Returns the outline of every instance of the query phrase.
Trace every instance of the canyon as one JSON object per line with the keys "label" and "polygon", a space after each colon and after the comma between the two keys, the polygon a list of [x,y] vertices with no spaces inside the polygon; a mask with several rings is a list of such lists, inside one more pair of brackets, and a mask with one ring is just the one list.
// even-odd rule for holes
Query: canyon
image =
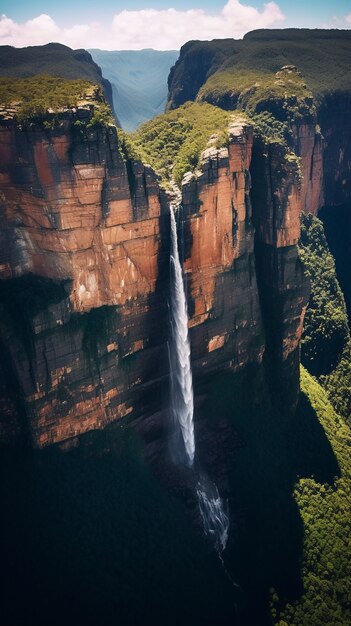
{"label": "canyon", "polygon": [[[35,447],[64,441],[127,416],[129,422],[159,412],[168,395],[168,371],[167,360],[169,280],[169,200],[150,167],[123,157],[114,127],[77,130],[76,120],[89,120],[91,109],[83,107],[63,115],[59,128],[49,132],[37,126],[23,130],[14,119],[4,119],[1,125],[2,239],[1,244],[2,311],[1,322],[3,382],[11,371],[12,384],[4,385],[2,431],[6,439],[24,430]],[[222,370],[238,371],[250,363],[261,363],[265,351],[272,354],[275,371],[287,377],[292,406],[296,405],[298,386],[298,350],[308,292],[296,248],[299,232],[299,216],[303,195],[294,181],[293,169],[287,161],[283,188],[271,188],[265,172],[257,163],[258,155],[252,160],[253,128],[238,118],[230,127],[228,149],[209,148],[203,153],[199,172],[185,177],[182,188],[185,275],[188,287],[190,336],[195,381]],[[273,149],[264,162],[272,173],[282,165]],[[251,192],[251,185],[265,195],[264,203]],[[269,309],[275,313],[273,326],[266,318]],[[256,270],[258,254],[260,270]]]}
{"label": "canyon", "polygon": [[95,49],[91,49],[90,52],[94,60],[101,68],[104,77],[110,81],[112,88],[113,106],[118,119],[123,129],[128,132],[134,130],[141,124],[164,112],[167,96],[167,78],[171,67],[176,61],[178,57],[178,51],[162,51],[150,49],[125,51],[110,51]]}
{"label": "canyon", "polygon": [[[48,129],[39,119],[26,126],[4,108],[0,119],[1,193],[1,280],[2,405],[1,434],[6,441],[23,434],[36,446],[66,441],[125,417],[129,424],[160,412],[167,406],[169,373],[167,363],[170,235],[169,206],[172,199],[151,167],[128,155],[113,125],[93,125],[94,103],[87,103],[59,114],[59,124]],[[246,115],[234,112],[227,131],[228,147],[217,148],[211,139],[195,172],[185,174],[182,183],[182,260],[187,288],[194,385],[203,388],[209,376],[221,371],[239,372],[248,365],[265,361],[292,410],[296,406],[299,384],[299,348],[309,287],[297,254],[301,211],[317,214],[321,207],[350,200],[348,123],[349,99],[334,93],[318,103],[317,115],[311,114],[314,99],[304,95],[305,114],[291,124],[290,146],[261,140]],[[277,84],[299,77],[294,66],[287,66],[276,73]],[[184,47],[170,78],[170,98],[172,102],[172,77],[177,76],[189,54],[188,45]],[[154,431],[165,428],[161,422]]]}
{"label": "canyon", "polygon": [[[148,124],[149,146],[142,146],[143,130],[127,136],[115,123],[101,92],[106,83],[87,51],[71,51],[58,43],[43,47],[46,67],[62,52],[73,76],[94,81],[77,102],[25,115],[17,102],[0,102],[0,444],[4,602],[8,623],[96,624],[135,623],[250,625],[349,623],[348,581],[350,474],[350,431],[343,419],[349,378],[342,376],[349,366],[347,313],[341,287],[348,296],[347,250],[350,197],[350,89],[347,67],[348,32],[292,30],[250,32],[241,41],[188,42],[169,76],[168,112]],[[173,463],[171,451],[172,365],[176,364],[187,407],[184,439],[190,447],[187,462]],[[328,365],[333,349],[339,362],[329,381],[313,378],[300,364],[307,328],[309,335],[308,354],[313,362],[319,337]],[[174,316],[180,319],[183,342],[175,352]],[[12,50],[16,75],[27,54]],[[335,248],[336,268],[319,218]],[[181,308],[174,306],[175,291],[181,287]],[[341,346],[323,329],[326,319]],[[335,410],[335,385],[339,387],[339,408]],[[1,49],[0,61],[12,51]],[[177,224],[170,221],[176,207]]]}

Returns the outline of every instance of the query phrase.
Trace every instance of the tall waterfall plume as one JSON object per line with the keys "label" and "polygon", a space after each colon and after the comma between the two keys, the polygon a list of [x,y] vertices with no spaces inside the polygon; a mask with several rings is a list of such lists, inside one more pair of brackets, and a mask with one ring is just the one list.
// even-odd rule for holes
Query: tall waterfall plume
{"label": "tall waterfall plume", "polygon": [[[188,321],[187,306],[178,248],[177,227],[174,212],[171,207],[170,212],[171,236],[171,253],[170,257],[171,269],[171,339],[170,354],[171,376],[171,408],[174,425],[174,439],[173,452],[181,461],[184,456],[187,465],[192,466],[194,461],[195,449],[193,414],[194,409],[192,376],[190,356],[190,345],[188,337]],[[184,446],[184,452],[181,448],[180,435]]]}
{"label": "tall waterfall plume", "polygon": [[173,420],[172,452],[176,461],[184,463],[194,471],[197,480],[196,493],[205,534],[211,537],[217,552],[222,560],[221,555],[225,548],[228,539],[229,519],[222,499],[219,494],[217,486],[208,479],[198,466],[194,468],[195,448],[194,423],[194,403],[192,378],[190,345],[188,335],[188,318],[186,297],[178,248],[177,226],[173,208],[170,207],[171,243],[170,259],[171,271],[171,305],[170,309],[171,327],[171,339],[169,347],[169,355],[171,379],[171,412]]}

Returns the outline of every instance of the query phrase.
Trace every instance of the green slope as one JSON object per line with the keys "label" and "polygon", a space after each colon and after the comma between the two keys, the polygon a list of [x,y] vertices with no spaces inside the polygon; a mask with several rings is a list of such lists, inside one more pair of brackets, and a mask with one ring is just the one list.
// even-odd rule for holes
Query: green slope
{"label": "green slope", "polygon": [[350,430],[332,408],[325,393],[315,379],[302,368],[301,386],[302,393],[309,411],[314,413],[329,442],[340,469],[340,475],[333,481],[321,483],[316,476],[300,478],[296,484],[294,495],[301,514],[304,528],[304,538],[302,568],[302,576],[304,591],[302,598],[279,611],[279,602],[273,603],[273,612],[279,625],[300,626],[348,626],[351,622],[351,599],[350,595],[351,573],[351,461],[350,457],[351,435]]}
{"label": "green slope", "polygon": [[241,588],[238,610],[240,626],[349,626],[351,617],[350,587],[351,581],[351,460],[350,455],[351,433],[343,418],[335,413],[323,388],[305,369],[301,369],[301,394],[296,412],[289,416],[277,407],[268,390],[272,385],[264,368],[252,368],[237,375],[217,375],[208,384],[209,396],[205,408],[214,434],[225,416],[229,419],[240,437],[241,449],[233,455],[231,474],[231,499],[230,506],[231,534],[225,557],[227,567]]}
{"label": "green slope", "polygon": [[351,341],[345,300],[338,281],[334,259],[329,250],[324,231],[323,222],[313,215],[303,215],[301,227],[300,255],[311,282],[311,295],[305,318],[304,332],[301,352],[302,362],[313,375],[318,376],[321,383],[326,389],[328,396],[334,407],[351,425]]}
{"label": "green slope", "polygon": [[[274,74],[283,66],[291,64],[296,65],[317,99],[332,90],[347,90],[351,88],[350,56],[351,50],[351,32],[334,30],[284,29],[255,31],[247,34],[243,40],[225,40],[220,48],[219,41],[205,42],[191,42],[182,48],[179,59],[170,79],[169,101],[171,106],[175,107],[190,99],[204,100],[213,104],[218,103],[226,108],[233,108],[242,91],[266,79]],[[202,65],[207,70],[192,83],[188,77],[192,67],[197,67],[199,57],[202,61]]]}
{"label": "green slope", "polygon": [[74,50],[64,45],[57,43],[52,43],[42,46],[33,46],[21,48],[17,48],[10,46],[0,46],[0,76],[14,78],[27,78],[38,75],[48,75],[72,80],[75,79],[82,79],[93,83],[102,85],[107,100],[112,108],[112,89],[108,80],[102,76],[101,69],[93,60],[90,54],[85,50]]}
{"label": "green slope", "polygon": [[229,114],[216,107],[206,104],[189,103],[177,109],[158,116],[154,119],[141,125],[139,129],[129,136],[129,139],[137,150],[143,161],[149,163],[161,176],[166,185],[172,177],[180,184],[183,174],[188,171],[193,171],[197,166],[201,152],[205,149],[208,141],[213,134],[218,134],[217,146],[226,142],[227,138],[226,132],[229,120]]}

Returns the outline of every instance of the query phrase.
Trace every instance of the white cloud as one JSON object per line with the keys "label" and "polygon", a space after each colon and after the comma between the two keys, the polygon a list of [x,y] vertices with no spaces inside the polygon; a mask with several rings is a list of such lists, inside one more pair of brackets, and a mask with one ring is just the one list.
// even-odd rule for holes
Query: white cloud
{"label": "white cloud", "polygon": [[18,46],[25,45],[33,45],[46,43],[53,40],[60,35],[60,29],[55,23],[50,16],[43,14],[33,19],[28,21],[24,24],[18,24],[11,19],[3,15],[0,20],[0,43]]}
{"label": "white cloud", "polygon": [[333,29],[331,28],[342,29],[347,29],[351,28],[351,12],[347,15],[342,17],[338,16],[332,16],[330,20],[326,23],[322,25],[322,28]]}
{"label": "white cloud", "polygon": [[107,27],[97,23],[73,25],[69,28],[60,28],[50,16],[43,14],[24,23],[20,24],[5,16],[0,17],[0,44],[20,46],[42,44],[54,41],[58,41],[74,48],[81,47],[109,49],[139,49],[149,47],[159,49],[177,49],[189,39],[207,39],[231,37],[240,38],[248,31],[257,28],[267,28],[283,21],[284,17],[278,5],[274,2],[268,2],[261,11],[254,7],[243,4],[238,0],[229,0],[218,14],[210,14],[200,9],[178,10],[171,8],[165,10],[147,9],[136,11],[123,10],[114,16],[112,21]]}
{"label": "white cloud", "polygon": [[125,10],[114,16],[112,27],[120,48],[154,47],[162,49],[179,48],[182,44],[191,39],[207,39],[231,37],[239,38],[246,32],[255,28],[268,27],[284,18],[278,6],[273,1],[266,4],[261,12],[254,7],[242,4],[237,0],[229,0],[218,15],[211,15],[200,9],[195,10],[179,11],[172,8],[165,10],[148,9],[137,11],[129,11]]}

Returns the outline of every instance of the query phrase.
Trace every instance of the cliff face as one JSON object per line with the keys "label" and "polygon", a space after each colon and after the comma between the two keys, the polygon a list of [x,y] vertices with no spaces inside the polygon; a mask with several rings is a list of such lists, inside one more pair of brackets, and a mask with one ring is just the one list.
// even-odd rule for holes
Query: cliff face
{"label": "cliff face", "polygon": [[185,216],[185,259],[184,263],[188,284],[192,354],[195,375],[216,370],[220,363],[235,370],[251,362],[261,361],[265,345],[256,277],[254,253],[254,232],[251,221],[250,186],[250,167],[253,139],[252,128],[239,121],[231,126],[229,147],[220,149],[210,148],[203,153],[201,167],[197,174],[186,177],[183,183],[183,204]]}
{"label": "cliff face", "polygon": [[[160,277],[158,266],[161,256],[160,225],[163,206],[155,175],[140,163],[125,163],[119,150],[115,128],[100,128],[82,132],[75,118],[67,118],[56,130],[46,131],[37,126],[23,130],[11,121],[1,126],[1,250],[2,308],[1,333],[7,349],[5,369],[11,364],[17,383],[9,395],[22,401],[21,414],[25,413],[34,441],[40,445],[66,438],[105,424],[132,411],[139,387],[161,376],[154,373],[160,360],[157,353],[167,334],[165,301],[157,303],[156,284]],[[83,109],[77,112],[77,120],[91,114]],[[150,316],[151,301],[155,314]]]}
{"label": "cliff face", "polygon": [[309,296],[309,284],[304,274],[297,247],[300,235],[300,216],[305,207],[307,196],[301,173],[303,169],[303,158],[300,163],[291,158],[287,148],[277,143],[266,145],[259,139],[254,142],[251,166],[252,191],[251,193],[253,222],[256,230],[255,247],[257,275],[263,321],[266,333],[266,343],[265,356],[270,372],[270,377],[275,389],[274,394],[278,402],[294,405],[297,399],[299,386],[299,344],[302,336],[304,316]]}
{"label": "cliff face", "polygon": [[180,55],[174,66],[171,68],[168,79],[168,86],[169,94],[167,106],[168,109],[173,109],[190,100],[194,100],[198,91],[209,75],[211,75],[225,59],[227,50],[231,47],[232,40],[214,40],[212,49],[208,49],[207,42],[191,41],[182,46],[180,51]]}
{"label": "cliff face", "polygon": [[[230,40],[206,42],[191,41],[181,49],[179,58],[169,77],[169,107],[179,106],[189,99],[216,105],[226,110],[246,110],[250,115],[268,111],[279,121],[287,122],[290,147],[301,159],[301,199],[303,211],[315,214],[324,206],[341,205],[350,202],[351,191],[350,162],[350,144],[351,77],[349,61],[351,46],[350,30],[332,30],[283,29],[279,30],[260,30],[247,33],[241,41]],[[293,74],[288,71],[295,67],[302,80],[293,86]],[[197,71],[200,58],[204,72]],[[190,77],[194,75],[196,79],[190,88]],[[305,103],[298,112],[299,101]],[[279,66],[288,72],[277,71]]]}
{"label": "cliff face", "polygon": [[[38,128],[23,130],[12,124],[1,127],[1,162],[2,206],[4,218],[2,233],[2,256],[0,270],[1,278],[18,277],[28,273],[56,280],[71,280],[70,301],[73,312],[82,312],[107,304],[121,305],[133,297],[154,291],[159,247],[158,226],[161,210],[160,198],[155,176],[150,169],[137,164],[127,167],[120,154],[115,128],[92,130],[82,134],[72,119],[63,120],[59,129],[48,132]],[[90,111],[80,110],[77,117],[88,115]]]}
{"label": "cliff face", "polygon": [[[37,125],[25,129],[6,119],[0,127],[1,173],[1,323],[2,411],[1,430],[3,439],[25,433],[37,447],[68,439],[127,415],[132,422],[157,413],[168,400],[168,371],[169,205],[151,168],[123,158],[114,128],[89,128],[78,123],[92,115],[85,109],[78,109],[77,113],[64,115],[58,127],[48,131]],[[250,179],[262,186],[268,178],[252,157],[253,137],[252,128],[239,119],[230,128],[229,148],[205,150],[198,173],[186,177],[183,184],[183,217],[184,267],[187,278],[194,380],[200,384],[208,374],[227,369],[236,371],[271,354],[276,370],[287,367],[294,380],[291,403],[295,403],[298,380],[298,348],[307,293],[296,252],[301,194],[291,172],[287,168],[282,192],[267,189],[263,200],[255,198]],[[279,155],[269,155],[270,168],[278,167]],[[268,310],[274,311],[276,333],[267,318]],[[254,224],[259,238],[254,245]],[[162,430],[168,425],[161,420]]]}

